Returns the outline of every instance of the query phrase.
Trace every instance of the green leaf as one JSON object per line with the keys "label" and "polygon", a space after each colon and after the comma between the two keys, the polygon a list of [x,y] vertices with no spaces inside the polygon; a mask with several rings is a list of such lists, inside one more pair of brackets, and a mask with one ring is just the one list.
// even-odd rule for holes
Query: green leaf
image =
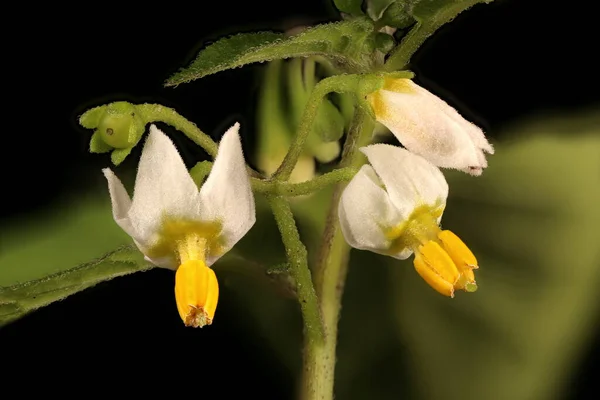
{"label": "green leaf", "polygon": [[15,320],[36,309],[47,305],[102,282],[121,276],[135,272],[146,270],[153,267],[149,263],[145,262],[143,256],[133,245],[129,245],[107,254],[98,260],[36,280],[7,287],[0,287],[0,326]]}
{"label": "green leaf", "polygon": [[[3,222],[0,231],[0,286],[10,286],[27,281],[34,280],[72,268],[95,259],[120,246],[132,243],[131,239],[113,220],[108,192],[103,181],[100,192],[73,199],[61,199],[59,205],[52,207],[48,206],[43,213],[36,213],[10,221]],[[98,181],[103,178],[98,170]]]}
{"label": "green leaf", "polygon": [[370,17],[375,21],[379,20],[386,9],[391,5],[397,1],[395,0],[367,0],[367,12]]}
{"label": "green leaf", "polygon": [[334,0],[334,3],[338,10],[345,13],[357,16],[359,15],[363,15],[362,6],[363,0]]}
{"label": "green leaf", "polygon": [[407,2],[409,5],[409,12],[417,21],[424,22],[431,26],[440,26],[451,21],[457,15],[478,3],[490,3],[494,0],[414,0]]}
{"label": "green leaf", "polygon": [[350,21],[346,21],[320,25],[313,27],[293,36],[286,37],[285,35],[269,32],[241,34],[219,40],[203,49],[189,66],[178,72],[166,81],[165,86],[173,86],[195,80],[211,74],[257,62],[262,62],[293,57],[305,57],[315,55],[319,55],[327,57],[346,70],[365,70],[371,61],[369,56],[362,53],[365,40],[369,34],[373,33],[373,26],[371,22],[365,19],[357,19]]}
{"label": "green leaf", "polygon": [[[44,213],[32,214],[29,217],[3,223],[0,234],[0,324],[13,320],[34,309],[58,300],[103,280],[142,268],[141,259],[136,258],[140,254],[130,249],[124,248],[105,259],[103,255],[121,246],[131,243],[131,239],[113,220],[109,198],[107,190],[96,196],[83,196],[75,200],[61,200],[60,206],[48,207]],[[88,261],[102,257],[95,264]]]}

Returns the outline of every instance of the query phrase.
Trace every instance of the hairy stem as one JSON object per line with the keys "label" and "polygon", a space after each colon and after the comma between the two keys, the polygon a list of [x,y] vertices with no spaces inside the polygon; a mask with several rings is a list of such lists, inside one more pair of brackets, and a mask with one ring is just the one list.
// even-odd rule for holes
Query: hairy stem
{"label": "hairy stem", "polygon": [[297,183],[292,183],[269,180],[263,180],[252,178],[251,183],[255,192],[268,194],[279,195],[289,197],[299,196],[313,193],[330,185],[351,180],[357,171],[352,168],[340,168],[305,182]]}
{"label": "hairy stem", "polygon": [[310,346],[317,347],[323,343],[323,328],[316,296],[307,259],[307,251],[300,238],[294,218],[289,204],[285,198],[278,196],[269,196],[268,199],[271,207],[284,244],[289,265],[289,271],[296,283],[297,296],[299,301],[304,323],[304,336],[306,341]]}
{"label": "hairy stem", "polygon": [[360,75],[336,75],[322,80],[316,85],[310,95],[306,105],[299,125],[296,134],[286,155],[280,166],[272,177],[277,180],[286,181],[291,174],[297,162],[299,157],[302,153],[305,142],[312,129],[314,121],[317,115],[319,106],[325,96],[329,93],[336,92],[340,93],[349,92],[356,92],[357,87],[360,80]]}
{"label": "hairy stem", "polygon": [[[317,265],[314,271],[315,277],[314,281],[324,328],[324,341],[316,343],[306,340],[304,346],[304,361],[301,400],[333,400],[335,364],[336,359],[337,329],[342,296],[345,282],[350,249],[343,237],[339,226],[338,215],[338,204],[342,192],[345,187],[345,183],[340,183],[336,188],[331,201],[324,232]],[[358,151],[359,147],[368,143],[371,139],[374,124],[371,118],[362,109],[357,109],[345,144],[341,163],[341,167],[356,169],[365,162],[364,156]]]}
{"label": "hairy stem", "polygon": [[[318,176],[308,181],[297,183],[293,183],[255,178],[251,178],[251,184],[254,192],[269,195],[274,195],[288,197],[300,196],[310,194],[322,189],[330,185],[351,180],[357,172],[356,168],[339,168],[323,175]],[[210,172],[213,163],[209,161],[203,161],[198,163],[188,171],[195,183],[200,187]]]}
{"label": "hairy stem", "polygon": [[160,121],[172,126],[182,132],[195,143],[203,148],[208,154],[214,158],[217,154],[218,146],[216,142],[209,136],[200,130],[196,125],[177,113],[174,109],[157,104],[140,104],[135,106],[146,123]]}

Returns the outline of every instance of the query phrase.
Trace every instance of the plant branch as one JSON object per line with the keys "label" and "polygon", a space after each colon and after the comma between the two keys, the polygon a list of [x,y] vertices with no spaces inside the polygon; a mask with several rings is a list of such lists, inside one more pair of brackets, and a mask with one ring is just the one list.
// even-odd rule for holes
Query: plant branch
{"label": "plant branch", "polygon": [[[304,347],[304,363],[301,399],[306,400],[333,400],[335,362],[336,358],[337,328],[342,297],[347,271],[350,248],[345,241],[341,233],[338,218],[338,211],[339,199],[345,187],[345,183],[340,183],[336,188],[331,201],[324,232],[317,265],[314,271],[315,277],[314,281],[323,322],[325,337],[324,342],[316,344],[306,341]],[[359,147],[366,144],[371,140],[374,124],[370,116],[363,110],[358,108],[353,119],[344,148],[341,164],[342,167],[356,169],[365,162],[364,156],[358,151]]]}
{"label": "plant branch", "polygon": [[336,75],[321,80],[314,88],[310,95],[306,105],[299,125],[296,134],[286,155],[280,166],[273,176],[273,179],[277,180],[286,181],[291,174],[297,162],[299,157],[302,153],[305,142],[312,129],[314,121],[317,115],[319,107],[324,97],[329,93],[336,92],[340,93],[349,92],[356,92],[360,77],[359,75]]}
{"label": "plant branch", "polygon": [[307,260],[307,251],[299,236],[296,224],[289,204],[285,198],[278,196],[269,196],[267,198],[271,207],[284,244],[289,265],[289,273],[294,278],[296,285],[296,290],[302,314],[305,331],[304,335],[307,342],[312,346],[318,346],[323,343],[323,328],[317,300]]}

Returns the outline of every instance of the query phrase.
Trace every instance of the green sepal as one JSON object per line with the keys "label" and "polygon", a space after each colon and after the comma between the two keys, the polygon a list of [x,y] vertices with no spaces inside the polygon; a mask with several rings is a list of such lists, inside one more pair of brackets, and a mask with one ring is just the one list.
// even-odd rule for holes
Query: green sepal
{"label": "green sepal", "polygon": [[363,0],[334,0],[334,4],[339,11],[352,15],[359,16],[364,14],[362,7]]}
{"label": "green sepal", "polygon": [[90,140],[89,150],[93,153],[104,153],[114,149],[111,159],[115,165],[121,163],[131,150],[140,140],[145,130],[145,122],[136,108],[136,106],[128,102],[120,101],[97,107],[89,110],[80,117],[79,121],[82,126],[89,129],[96,129]]}
{"label": "green sepal", "polygon": [[97,131],[95,131],[90,140],[89,147],[89,151],[92,153],[105,153],[110,151],[113,150],[113,147],[109,145],[102,139],[101,134]]}
{"label": "green sepal", "polygon": [[409,12],[409,2],[397,1],[389,5],[389,6],[383,13],[381,20],[385,25],[401,29],[407,28],[415,23],[415,19]]}
{"label": "green sepal", "polygon": [[85,128],[89,129],[93,129],[97,128],[103,115],[105,114],[106,105],[103,105],[90,109],[80,116],[79,121],[80,125]]}
{"label": "green sepal", "polygon": [[385,11],[391,6],[396,3],[396,0],[367,0],[367,8],[366,6],[367,13],[372,19],[376,21],[380,19]]}
{"label": "green sepal", "polygon": [[394,48],[396,44],[394,37],[384,32],[378,32],[375,37],[375,48],[381,52],[386,54]]}
{"label": "green sepal", "polygon": [[111,154],[111,160],[114,165],[117,166],[129,155],[132,149],[132,147],[129,148],[119,149],[112,150],[114,151]]}

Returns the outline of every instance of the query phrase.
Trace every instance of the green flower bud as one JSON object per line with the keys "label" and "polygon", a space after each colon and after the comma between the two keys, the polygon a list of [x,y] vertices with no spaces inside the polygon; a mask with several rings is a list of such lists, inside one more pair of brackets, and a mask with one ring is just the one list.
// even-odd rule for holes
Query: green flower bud
{"label": "green flower bud", "polygon": [[90,152],[97,153],[104,153],[113,150],[111,157],[112,161],[116,165],[120,164],[126,157],[134,146],[140,141],[145,129],[145,123],[142,119],[137,111],[136,106],[127,102],[116,102],[90,109],[81,116],[79,121],[82,126],[89,129],[96,129],[90,141]]}

